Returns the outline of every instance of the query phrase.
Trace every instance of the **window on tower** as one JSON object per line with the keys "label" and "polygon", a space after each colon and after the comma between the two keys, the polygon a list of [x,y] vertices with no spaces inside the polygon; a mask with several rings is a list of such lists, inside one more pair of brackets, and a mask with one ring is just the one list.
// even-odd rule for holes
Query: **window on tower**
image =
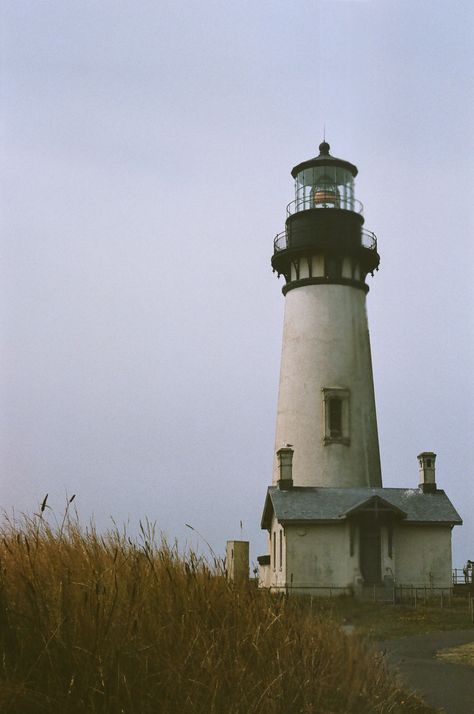
{"label": "window on tower", "polygon": [[350,443],[350,393],[348,389],[336,388],[323,388],[324,428],[324,444],[341,443],[347,445]]}
{"label": "window on tower", "polygon": [[326,256],[325,261],[324,267],[325,273],[325,277],[331,280],[340,279],[342,276],[342,260],[340,257],[332,256]]}
{"label": "window on tower", "polygon": [[342,435],[342,400],[337,397],[330,398],[328,403],[329,415],[329,429],[331,438],[340,438]]}

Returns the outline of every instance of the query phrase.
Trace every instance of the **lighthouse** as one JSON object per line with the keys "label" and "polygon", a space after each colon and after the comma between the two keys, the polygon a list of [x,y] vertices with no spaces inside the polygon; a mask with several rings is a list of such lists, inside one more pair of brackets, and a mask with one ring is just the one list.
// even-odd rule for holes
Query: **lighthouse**
{"label": "lighthouse", "polygon": [[295,190],[294,199],[287,205],[284,231],[275,236],[271,261],[273,271],[284,278],[283,292],[285,304],[272,485],[268,487],[260,526],[268,532],[268,553],[259,557],[259,585],[275,591],[320,595],[339,593],[363,594],[369,587],[370,595],[393,599],[406,588],[428,588],[447,593],[451,590],[451,529],[463,522],[444,491],[436,486],[435,453],[423,450],[417,457],[420,465],[418,488],[383,488],[382,483],[372,365],[366,305],[369,288],[367,278],[378,270],[380,260],[376,236],[365,228],[362,203],[355,196],[354,181],[358,171],[354,163],[331,156],[329,143],[322,141],[317,156],[296,165],[291,171]]}
{"label": "lighthouse", "polygon": [[[329,143],[320,143],[318,156],[295,166],[291,172],[295,185],[295,199],[288,205],[285,230],[275,238],[272,265],[277,274],[284,276],[285,313],[276,430],[276,451],[287,443],[294,448],[293,481],[296,486],[382,486],[370,345],[366,308],[367,276],[379,268],[376,236],[364,228],[363,205],[355,196],[354,181],[358,171],[353,163],[331,156]],[[278,460],[275,456],[273,479],[275,484],[279,477]]]}

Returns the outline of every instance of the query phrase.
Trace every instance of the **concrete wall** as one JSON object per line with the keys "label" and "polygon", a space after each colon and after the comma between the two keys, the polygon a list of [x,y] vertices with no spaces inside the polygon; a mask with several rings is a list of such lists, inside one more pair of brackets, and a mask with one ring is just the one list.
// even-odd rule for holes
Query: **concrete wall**
{"label": "concrete wall", "polygon": [[350,532],[348,523],[331,525],[286,526],[286,535],[287,550],[286,559],[287,581],[294,591],[300,589],[302,593],[328,595],[328,587],[349,589],[352,585],[358,568],[358,560],[355,554],[350,556]]}
{"label": "concrete wall", "polygon": [[[356,591],[363,585],[360,567],[360,533],[358,525],[346,521],[334,524],[281,526],[273,516],[269,543],[270,565],[260,570],[259,580],[262,587],[316,595],[325,595]],[[389,546],[389,531],[387,526],[381,526],[381,581],[389,585],[393,582],[397,585],[450,589],[451,585],[451,531],[450,527],[397,524],[393,529],[391,550]],[[282,535],[282,561],[279,553],[280,531]],[[273,546],[275,538],[275,557]]]}
{"label": "concrete wall", "polygon": [[249,579],[249,541],[234,540],[232,541],[227,541],[226,548],[226,568],[227,578],[230,580],[241,582]]}
{"label": "concrete wall", "polygon": [[270,565],[259,565],[258,570],[258,588],[271,588],[271,577],[272,571]]}
{"label": "concrete wall", "polygon": [[[362,583],[359,561],[360,556],[359,537],[359,529],[357,525],[351,525],[347,520],[341,523],[316,525],[286,526],[285,530],[273,517],[269,549],[271,560],[267,570],[259,575],[262,586],[280,590],[288,588],[293,591],[317,595],[328,595],[330,590],[334,594],[350,592]],[[394,561],[388,555],[388,533],[386,528],[382,528],[381,565],[382,576],[393,577]],[[283,557],[281,567],[279,556],[279,534],[282,530]],[[276,561],[273,557],[273,540],[274,536],[276,545]]]}
{"label": "concrete wall", "polygon": [[452,584],[451,530],[449,526],[444,527],[401,524],[394,531],[394,575],[398,585],[411,585],[421,587],[450,588]]}
{"label": "concrete wall", "polygon": [[[293,476],[294,486],[381,486],[381,477],[370,347],[364,292],[354,287],[322,284],[300,287],[288,292],[285,299],[285,311],[275,447],[275,451],[288,442],[294,446]],[[324,396],[322,391],[324,389],[349,389],[349,444],[337,443],[325,443]],[[275,457],[273,477],[274,484],[278,478],[277,462]]]}
{"label": "concrete wall", "polygon": [[[286,553],[287,545],[286,534],[282,524],[281,526],[273,515],[270,534],[269,543],[270,562],[269,571],[269,577],[270,587],[281,589],[286,587],[287,583],[287,557]],[[280,538],[281,540],[281,551],[280,548]]]}

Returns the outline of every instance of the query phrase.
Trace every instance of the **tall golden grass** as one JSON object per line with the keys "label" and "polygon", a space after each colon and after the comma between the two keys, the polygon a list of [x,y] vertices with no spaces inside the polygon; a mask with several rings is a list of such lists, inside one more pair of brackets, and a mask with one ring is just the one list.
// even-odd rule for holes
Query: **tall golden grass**
{"label": "tall golden grass", "polygon": [[413,697],[405,695],[387,674],[383,661],[354,638],[345,636],[334,622],[307,613],[295,599],[276,598],[249,585],[230,586],[215,563],[211,565],[191,551],[180,555],[177,546],[157,537],[151,524],[142,525],[141,536],[134,540],[118,528],[102,536],[93,526],[84,528],[67,512],[61,524],[50,525],[42,513],[15,522],[6,518],[0,530],[0,710],[3,714],[80,713],[172,714],[247,714],[431,712]]}

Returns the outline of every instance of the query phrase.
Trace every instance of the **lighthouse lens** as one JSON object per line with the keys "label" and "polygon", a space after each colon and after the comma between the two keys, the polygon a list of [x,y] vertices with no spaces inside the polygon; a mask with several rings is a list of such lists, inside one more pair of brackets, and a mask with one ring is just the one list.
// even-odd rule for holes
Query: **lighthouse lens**
{"label": "lighthouse lens", "polygon": [[337,185],[332,179],[331,176],[323,175],[312,189],[313,202],[315,207],[334,207],[338,208],[340,203],[340,197]]}

